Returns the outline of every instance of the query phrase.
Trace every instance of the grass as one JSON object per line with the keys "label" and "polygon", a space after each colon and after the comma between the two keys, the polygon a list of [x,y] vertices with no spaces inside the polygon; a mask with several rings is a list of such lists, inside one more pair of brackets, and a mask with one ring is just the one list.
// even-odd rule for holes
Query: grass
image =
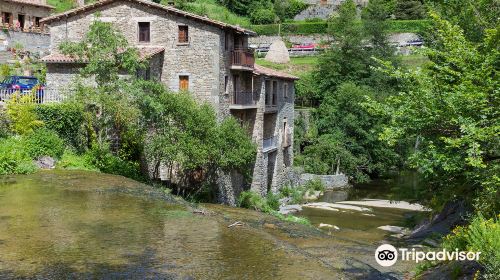
{"label": "grass", "polygon": [[[247,27],[251,26],[249,18],[240,16],[233,13],[223,6],[219,4],[216,0],[193,0],[195,1],[185,3],[181,9],[190,12],[203,16],[206,16],[212,19],[235,25],[239,25],[243,27]],[[162,0],[161,4],[167,5],[168,0]]]}
{"label": "grass", "polygon": [[428,58],[420,54],[410,54],[412,55],[401,56],[402,64],[409,68],[410,69],[415,69],[419,67],[422,67],[425,63],[429,61]]}
{"label": "grass", "polygon": [[73,0],[47,0],[47,4],[55,7],[55,11],[53,12],[58,13],[63,12],[76,7],[75,1]]}
{"label": "grass", "polygon": [[280,64],[267,61],[263,58],[258,58],[256,61],[257,64],[266,67],[282,71],[286,73],[299,76],[306,72],[312,71],[317,63],[320,57],[318,56],[305,56],[303,57],[291,57],[289,63],[285,64]]}

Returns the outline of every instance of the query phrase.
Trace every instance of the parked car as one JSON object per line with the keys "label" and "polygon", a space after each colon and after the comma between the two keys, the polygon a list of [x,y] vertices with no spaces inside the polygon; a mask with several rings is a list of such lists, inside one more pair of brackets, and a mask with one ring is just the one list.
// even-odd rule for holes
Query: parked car
{"label": "parked car", "polygon": [[31,76],[7,76],[0,84],[0,100],[5,100],[9,99],[11,95],[17,92],[21,94],[28,94],[35,90],[35,97],[37,102],[40,103],[42,102],[45,88],[45,86],[39,82],[38,78]]}

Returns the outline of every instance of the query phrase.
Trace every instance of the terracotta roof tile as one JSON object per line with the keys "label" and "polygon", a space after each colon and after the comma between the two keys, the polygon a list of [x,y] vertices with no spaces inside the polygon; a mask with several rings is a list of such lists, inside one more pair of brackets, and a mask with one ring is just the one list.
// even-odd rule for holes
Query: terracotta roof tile
{"label": "terracotta roof tile", "polygon": [[272,69],[255,64],[254,67],[254,73],[259,75],[263,75],[272,77],[276,77],[285,79],[298,80],[299,78],[295,76],[285,73]]}
{"label": "terracotta roof tile", "polygon": [[[78,58],[74,57],[75,56],[66,55],[58,53],[53,53],[41,58],[42,62],[49,63],[77,63],[79,62]],[[144,47],[138,49],[140,59],[146,59],[151,57],[164,51],[164,47]],[[88,60],[84,59],[80,62],[84,63]]]}
{"label": "terracotta roof tile", "polygon": [[254,31],[248,30],[239,26],[229,24],[191,13],[168,6],[158,4],[148,0],[101,0],[94,3],[77,8],[69,10],[63,13],[61,13],[48,17],[44,18],[41,22],[48,23],[55,21],[57,21],[62,18],[67,18],[80,13],[87,11],[112,3],[116,1],[127,1],[134,2],[158,9],[181,16],[195,20],[196,20],[225,29],[225,28],[234,30],[238,33],[242,33],[253,36],[257,35]]}
{"label": "terracotta roof tile", "polygon": [[4,0],[2,1],[8,2],[17,3],[25,5],[30,5],[34,6],[43,7],[51,9],[55,9],[56,8],[52,6],[47,4],[35,3],[31,1],[27,0]]}

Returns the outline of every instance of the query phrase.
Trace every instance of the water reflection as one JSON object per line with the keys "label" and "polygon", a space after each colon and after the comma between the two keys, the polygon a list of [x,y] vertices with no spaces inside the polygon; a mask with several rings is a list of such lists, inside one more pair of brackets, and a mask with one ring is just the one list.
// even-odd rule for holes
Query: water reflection
{"label": "water reflection", "polygon": [[88,172],[51,171],[29,175],[0,177],[0,278],[33,277],[45,279],[82,278],[221,279],[289,279],[289,274],[299,278],[320,279],[330,279],[339,271],[277,243],[277,238],[251,227],[227,228],[228,221],[220,217],[209,217],[192,214],[186,203],[177,203],[170,197],[149,187],[121,177]]}

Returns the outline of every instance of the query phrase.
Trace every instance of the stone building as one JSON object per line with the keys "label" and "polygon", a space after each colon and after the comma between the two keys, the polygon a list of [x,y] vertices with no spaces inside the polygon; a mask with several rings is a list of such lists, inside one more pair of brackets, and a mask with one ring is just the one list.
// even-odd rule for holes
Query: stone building
{"label": "stone building", "polygon": [[262,194],[286,184],[293,161],[293,153],[292,149],[294,114],[294,82],[296,77],[255,65],[253,51],[248,48],[248,38],[257,34],[248,30],[145,0],[104,0],[43,19],[43,23],[50,25],[51,41],[51,54],[43,58],[47,65],[47,89],[62,92],[69,87],[80,66],[74,59],[58,53],[58,47],[62,41],[78,41],[84,36],[92,22],[96,20],[95,13],[100,12],[99,20],[113,23],[114,27],[122,32],[130,44],[137,47],[142,57],[147,58],[149,62],[149,77],[162,82],[173,91],[187,90],[196,96],[198,100],[212,104],[221,119],[231,115],[242,121],[258,148],[258,152],[251,183],[245,184],[239,174],[221,175],[221,200],[229,204],[234,204],[237,196],[244,187],[250,188]]}
{"label": "stone building", "polygon": [[49,16],[51,12],[54,8],[46,3],[46,0],[0,0],[1,23],[2,27],[19,31],[42,31],[44,27],[42,21],[41,23],[42,18]]}

